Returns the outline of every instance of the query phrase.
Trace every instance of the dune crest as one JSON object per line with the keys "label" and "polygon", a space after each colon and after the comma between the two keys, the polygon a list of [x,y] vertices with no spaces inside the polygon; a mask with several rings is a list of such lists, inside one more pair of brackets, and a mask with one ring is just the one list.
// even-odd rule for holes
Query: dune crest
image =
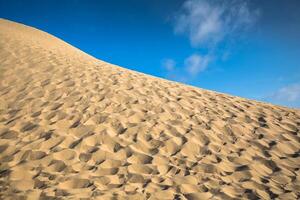
{"label": "dune crest", "polygon": [[0,19],[0,186],[0,199],[45,199],[50,198],[73,199],[85,198],[92,199],[255,199],[272,199],[277,197],[281,199],[300,199],[300,111],[196,88],[153,77],[125,69],[99,60],[46,33],[33,28],[6,20]]}

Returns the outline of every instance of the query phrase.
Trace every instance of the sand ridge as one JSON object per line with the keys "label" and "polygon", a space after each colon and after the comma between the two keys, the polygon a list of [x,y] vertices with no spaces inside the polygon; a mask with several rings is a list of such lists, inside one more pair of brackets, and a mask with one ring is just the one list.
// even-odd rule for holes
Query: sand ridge
{"label": "sand ridge", "polygon": [[6,20],[0,20],[0,168],[0,199],[81,199],[257,199],[295,199],[300,198],[300,111],[200,89],[134,72],[96,59],[57,38],[36,29]]}

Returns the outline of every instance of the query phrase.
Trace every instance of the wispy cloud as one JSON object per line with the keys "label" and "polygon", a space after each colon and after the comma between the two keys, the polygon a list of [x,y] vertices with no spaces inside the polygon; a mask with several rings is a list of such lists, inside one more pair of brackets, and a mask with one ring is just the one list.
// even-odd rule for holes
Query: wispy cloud
{"label": "wispy cloud", "polygon": [[162,61],[162,64],[163,68],[167,70],[167,71],[171,71],[175,69],[176,62],[172,59],[166,59]]}
{"label": "wispy cloud", "polygon": [[185,60],[184,64],[185,68],[190,75],[196,75],[202,71],[204,71],[207,67],[211,59],[210,56],[206,55],[207,56],[202,56],[199,54],[194,54],[185,59]]}
{"label": "wispy cloud", "polygon": [[278,104],[291,106],[300,108],[300,83],[296,83],[285,86],[279,89],[271,95],[264,100],[266,100],[270,102]]}
{"label": "wispy cloud", "polygon": [[223,61],[227,60],[230,54],[230,50],[226,49],[221,52],[217,50],[220,43],[225,42],[231,43],[234,40],[243,32],[253,25],[259,15],[259,10],[251,10],[247,0],[186,0],[183,4],[181,9],[174,18],[174,32],[177,34],[187,35],[193,48],[199,50],[201,49],[202,54],[194,53],[182,61],[181,67],[175,67],[176,64],[174,60],[170,59],[166,59],[163,63],[164,68],[168,70],[168,76],[171,74],[179,80],[185,79],[186,80],[196,77],[199,73],[205,71],[213,61],[219,59]]}
{"label": "wispy cloud", "polygon": [[299,101],[300,103],[300,83],[295,84],[289,85],[280,89],[275,93],[273,94],[273,98],[277,100],[284,100],[290,102]]}
{"label": "wispy cloud", "polygon": [[204,56],[199,54],[200,53],[195,53],[185,59],[181,66],[177,66],[175,61],[172,59],[164,59],[162,63],[162,67],[166,70],[168,78],[182,82],[184,82],[188,81],[188,79],[196,77],[198,74],[206,69],[209,63],[212,59],[213,58],[207,55]]}
{"label": "wispy cloud", "polygon": [[214,47],[225,38],[239,32],[246,30],[253,25],[257,18],[259,14],[259,10],[250,10],[249,6],[246,0],[222,0],[218,1],[214,0],[187,0],[183,5],[180,13],[176,17],[174,31],[175,29],[175,33],[188,35],[190,42],[193,47]]}

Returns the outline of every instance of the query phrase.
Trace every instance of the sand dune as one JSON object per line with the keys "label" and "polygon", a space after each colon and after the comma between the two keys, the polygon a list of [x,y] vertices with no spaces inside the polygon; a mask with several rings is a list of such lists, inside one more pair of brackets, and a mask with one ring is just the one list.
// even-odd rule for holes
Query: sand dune
{"label": "sand dune", "polygon": [[277,197],[281,199],[300,199],[300,111],[196,88],[131,71],[96,59],[60,40],[46,33],[33,28],[5,20],[0,21],[0,199],[81,199],[226,199],[272,199]]}

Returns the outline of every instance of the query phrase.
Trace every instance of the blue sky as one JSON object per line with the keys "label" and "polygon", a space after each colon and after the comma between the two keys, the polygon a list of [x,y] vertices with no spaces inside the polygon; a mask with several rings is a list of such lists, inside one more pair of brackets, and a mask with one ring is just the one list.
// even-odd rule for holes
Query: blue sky
{"label": "blue sky", "polygon": [[156,76],[216,91],[286,106],[300,108],[300,0],[274,0],[270,1],[252,0],[163,0],[101,0],[48,0],[0,0],[0,17],[33,26],[50,33],[102,60],[131,69]]}

